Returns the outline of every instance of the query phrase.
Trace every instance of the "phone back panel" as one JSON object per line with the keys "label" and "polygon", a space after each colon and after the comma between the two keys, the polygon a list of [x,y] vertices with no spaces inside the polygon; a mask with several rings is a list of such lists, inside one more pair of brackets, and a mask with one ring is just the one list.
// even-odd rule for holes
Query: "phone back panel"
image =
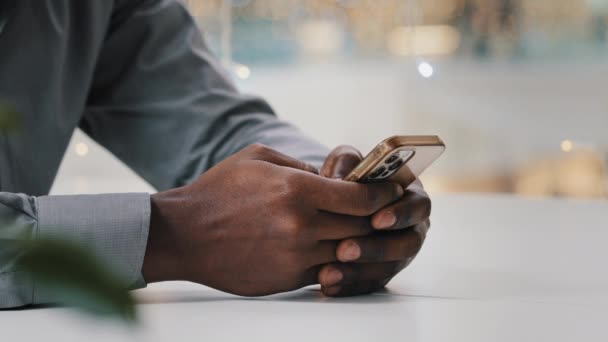
{"label": "phone back panel", "polygon": [[[445,145],[438,136],[395,136],[385,140],[370,152],[364,159],[344,180],[368,183],[379,182],[392,182],[401,184],[405,187],[412,183],[418,177],[445,151]],[[387,172],[390,168],[397,169],[396,171],[390,171],[390,175],[383,177],[381,172]],[[399,164],[398,170],[396,167]]]}

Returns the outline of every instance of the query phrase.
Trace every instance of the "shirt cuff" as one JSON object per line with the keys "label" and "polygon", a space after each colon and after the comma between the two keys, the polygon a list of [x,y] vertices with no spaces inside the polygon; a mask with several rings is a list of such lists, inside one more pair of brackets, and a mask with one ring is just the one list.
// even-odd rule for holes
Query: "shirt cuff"
{"label": "shirt cuff", "polygon": [[[38,220],[38,228],[37,239],[59,239],[69,241],[89,249],[98,257],[99,261],[119,276],[126,289],[132,289],[146,286],[142,274],[142,268],[148,239],[150,216],[150,195],[146,193],[128,193],[126,194],[78,195],[68,196],[45,196],[37,198]],[[37,289],[34,284],[33,297],[33,304],[54,302],[54,295],[41,288]]]}

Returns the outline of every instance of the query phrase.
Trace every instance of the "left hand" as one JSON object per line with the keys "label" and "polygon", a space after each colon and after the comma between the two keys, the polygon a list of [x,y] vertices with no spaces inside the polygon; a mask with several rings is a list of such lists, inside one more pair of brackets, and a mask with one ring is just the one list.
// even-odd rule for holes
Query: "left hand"
{"label": "left hand", "polygon": [[[323,293],[328,296],[349,296],[369,293],[382,289],[393,277],[410,264],[421,248],[430,225],[431,201],[418,180],[407,188],[403,197],[399,200],[383,208],[371,216],[371,223],[376,232],[364,237],[349,238],[338,243],[336,254],[339,262],[327,264],[319,270],[318,279]],[[362,159],[361,153],[352,146],[339,146],[330,153],[320,171],[321,176],[331,178],[344,178]]]}

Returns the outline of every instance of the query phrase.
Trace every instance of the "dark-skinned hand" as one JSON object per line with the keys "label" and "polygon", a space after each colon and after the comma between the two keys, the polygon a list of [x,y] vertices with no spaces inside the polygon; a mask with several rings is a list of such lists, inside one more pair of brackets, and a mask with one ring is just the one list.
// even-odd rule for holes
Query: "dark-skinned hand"
{"label": "dark-skinned hand", "polygon": [[[416,181],[406,189],[403,197],[397,201],[386,206],[373,214],[370,220],[375,232],[369,235],[349,238],[342,241],[338,244],[336,255],[338,262],[332,262],[324,266],[319,273],[318,278],[323,293],[328,296],[349,296],[369,293],[382,289],[393,277],[410,264],[421,248],[430,225],[431,202],[420,182]],[[328,178],[342,179],[362,160],[362,156],[355,148],[348,146],[340,146],[331,152],[320,171],[321,175]]]}
{"label": "dark-skinned hand", "polygon": [[[421,238],[414,228],[385,235],[370,235],[388,212],[395,212],[397,220],[390,228],[409,227],[427,217],[428,198],[420,193],[405,191],[406,201],[399,201],[404,195],[404,188],[395,184],[360,184],[318,176],[312,167],[260,145],[252,145],[216,165],[190,185],[151,195],[151,219],[149,236],[143,268],[144,279],[148,282],[171,280],[184,280],[196,282],[230,293],[248,296],[266,295],[295,289],[323,281],[326,294],[362,293],[376,288],[394,273],[419,247]],[[328,286],[332,268],[343,272],[343,279],[333,286]],[[338,260],[349,261],[354,255],[348,247],[359,246],[360,254],[350,263],[338,263]],[[351,166],[331,168],[332,175],[339,175]],[[344,159],[334,153],[332,158],[340,165]],[[412,205],[419,202],[423,208],[412,212]]]}

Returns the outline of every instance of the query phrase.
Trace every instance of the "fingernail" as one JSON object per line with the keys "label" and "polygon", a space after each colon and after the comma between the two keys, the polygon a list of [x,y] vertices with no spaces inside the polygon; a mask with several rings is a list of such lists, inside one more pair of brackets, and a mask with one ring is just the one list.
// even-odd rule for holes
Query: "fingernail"
{"label": "fingernail", "polygon": [[335,286],[331,287],[328,287],[323,289],[323,293],[328,296],[334,296],[340,293],[341,289],[342,289],[341,286]]}
{"label": "fingernail", "polygon": [[404,187],[398,184],[395,186],[397,187],[396,190],[397,196],[398,198],[402,198],[405,192]]}
{"label": "fingernail", "polygon": [[325,275],[324,279],[324,283],[321,285],[328,287],[333,286],[340,282],[343,278],[343,273],[338,270],[334,268],[329,268]]}
{"label": "fingernail", "polygon": [[341,254],[341,258],[340,259],[345,262],[357,260],[360,256],[361,254],[361,250],[357,243],[353,241],[349,241]]}
{"label": "fingernail", "polygon": [[381,229],[386,229],[390,228],[395,224],[397,219],[394,213],[390,211],[387,211],[380,216],[378,223],[378,228]]}

